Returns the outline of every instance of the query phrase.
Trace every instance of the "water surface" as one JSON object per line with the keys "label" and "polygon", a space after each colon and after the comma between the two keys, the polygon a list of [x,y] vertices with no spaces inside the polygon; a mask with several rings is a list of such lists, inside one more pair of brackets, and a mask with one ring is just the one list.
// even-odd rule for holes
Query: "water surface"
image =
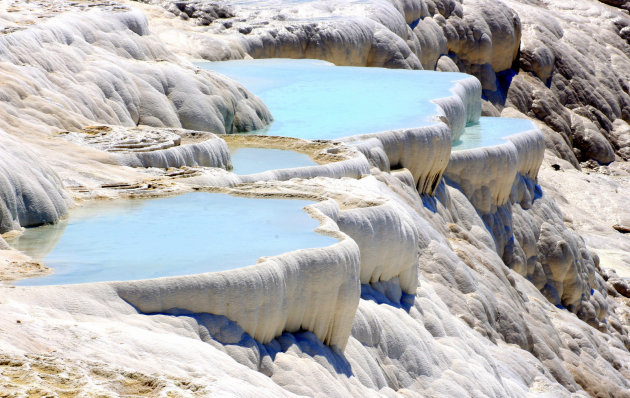
{"label": "water surface", "polygon": [[243,147],[234,147],[230,146],[230,150],[234,173],[242,175],[252,174],[270,170],[291,168],[318,165],[309,156],[295,151],[287,150],[265,148]]}
{"label": "water surface", "polygon": [[508,136],[537,128],[534,123],[526,119],[491,117],[481,117],[478,122],[467,125],[458,141],[453,142],[452,151],[455,151],[474,148],[498,145],[506,142],[503,138]]}
{"label": "water surface", "polygon": [[262,99],[274,117],[274,122],[265,129],[254,133],[310,139],[333,139],[352,135],[423,126],[434,123],[433,119],[437,113],[437,106],[430,100],[451,95],[450,91],[456,81],[470,76],[458,73],[359,67],[335,66],[329,62],[315,60],[269,59],[197,63],[201,67],[221,73],[239,82]]}
{"label": "water surface", "polygon": [[11,245],[44,262],[56,270],[53,275],[19,281],[19,285],[41,285],[141,279],[227,270],[254,264],[260,256],[271,256],[299,249],[329,246],[338,240],[313,232],[319,223],[301,209],[312,202],[303,200],[259,199],[236,197],[223,194],[197,192],[174,197],[155,199],[118,200],[91,204],[72,210],[68,219],[54,225],[26,229],[22,236],[9,241]]}

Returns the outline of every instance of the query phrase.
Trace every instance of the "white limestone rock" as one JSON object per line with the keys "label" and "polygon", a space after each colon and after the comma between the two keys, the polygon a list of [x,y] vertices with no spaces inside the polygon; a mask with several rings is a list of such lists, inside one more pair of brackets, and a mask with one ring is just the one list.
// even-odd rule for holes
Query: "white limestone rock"
{"label": "white limestone rock", "polygon": [[[137,128],[125,128],[114,126],[88,126],[80,132],[64,132],[62,136],[68,140],[99,149],[113,154],[118,163],[129,167],[158,168],[205,167],[216,167],[226,169],[232,169],[230,156],[227,145],[223,140],[213,134],[177,129]],[[196,137],[190,141],[187,137]],[[182,136],[186,137],[182,144]]]}
{"label": "white limestone rock", "polygon": [[322,342],[344,349],[351,328],[352,316],[358,303],[359,289],[359,251],[355,242],[347,238],[324,213],[338,213],[338,208],[332,201],[310,208],[311,214],[323,223],[318,229],[340,239],[339,243],[326,248],[302,250],[264,259],[253,266],[223,272],[131,282],[120,282],[112,284],[117,294],[144,314],[181,312],[190,313],[224,315],[236,322],[256,340],[265,344],[283,332],[312,331]]}
{"label": "white limestone rock", "polygon": [[22,227],[53,223],[66,214],[71,199],[64,190],[59,177],[46,164],[41,162],[26,146],[4,132],[0,130],[0,234]]}
{"label": "white limestone rock", "polygon": [[228,133],[260,128],[269,122],[270,116],[263,104],[240,86],[221,77],[197,70],[179,60],[150,33],[146,18],[140,12],[125,12],[106,14],[95,11],[78,15],[64,14],[29,28],[0,37],[0,48],[4,49],[0,57],[4,62],[0,71],[6,84],[2,96],[3,101],[1,126],[10,132],[22,128],[42,127],[43,132],[58,130],[78,130],[95,122],[128,126],[143,124],[154,126],[180,127],[222,133]]}
{"label": "white limestone rock", "polygon": [[455,81],[449,97],[436,98],[432,101],[438,106],[436,118],[442,122],[431,126],[359,135],[343,138],[341,142],[352,143],[373,163],[382,165],[382,170],[388,171],[393,168],[405,168],[410,171],[420,193],[433,194],[449,161],[448,158],[451,153],[451,143],[459,138],[467,124],[478,120],[481,114],[481,102],[480,98],[481,86],[478,80],[472,77]]}
{"label": "white limestone rock", "polygon": [[627,161],[630,160],[630,125],[624,121],[620,119],[616,119],[613,123],[613,129],[611,132],[611,142],[614,147],[621,158]]}
{"label": "white limestone rock", "polygon": [[[3,193],[7,198],[2,217],[2,230],[56,221],[66,210],[66,199],[61,200],[63,187],[55,172],[70,186],[94,185],[122,178],[129,178],[131,173],[110,166],[117,162],[109,156],[101,155],[49,138],[50,132],[75,131],[100,122],[129,127],[144,124],[159,126],[186,127],[223,133],[261,128],[271,120],[266,107],[240,85],[197,69],[176,57],[150,32],[144,14],[123,7],[117,12],[94,11],[80,12],[71,10],[60,14],[43,14],[40,23],[23,23],[16,17],[15,28],[0,37],[0,74],[4,83],[0,96],[0,127],[10,134],[2,137],[8,152],[20,146],[9,142],[13,140],[25,140],[36,154],[22,156],[20,160],[24,170],[33,170],[34,176],[17,178],[7,154]],[[201,159],[211,152],[206,143],[187,148],[184,154],[172,149],[158,159],[156,154],[149,155],[155,159],[123,159],[123,163],[148,165],[152,163],[165,167],[190,163],[220,163],[226,159]],[[42,12],[46,5],[31,4],[25,14]]]}
{"label": "white limestone rock", "polygon": [[[572,2],[570,7],[560,1],[551,1],[544,8],[525,2],[509,0],[505,2],[520,15],[523,27],[523,44],[521,48],[521,69],[539,80],[541,85],[519,75],[514,80],[521,79],[518,85],[512,84],[507,93],[507,105],[512,106],[529,115],[541,119],[553,130],[565,137],[569,137],[569,144],[576,148],[575,155],[579,161],[593,159],[604,165],[614,160],[613,150],[621,156],[624,147],[616,146],[612,135],[614,121],[623,119],[626,123],[630,121],[630,99],[627,88],[630,46],[622,30],[630,24],[630,16],[601,3],[586,1]],[[519,99],[523,90],[531,92],[532,101],[524,102]],[[582,118],[589,119],[588,127],[574,120]],[[573,162],[571,156],[563,154],[563,158]],[[573,113],[577,113],[581,118],[577,118]]]}

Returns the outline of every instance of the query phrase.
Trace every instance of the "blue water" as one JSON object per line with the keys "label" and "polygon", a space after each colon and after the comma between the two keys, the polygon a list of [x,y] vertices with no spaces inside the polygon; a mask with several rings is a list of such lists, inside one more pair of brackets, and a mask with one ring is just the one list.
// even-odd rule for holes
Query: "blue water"
{"label": "blue water", "polygon": [[452,151],[455,151],[480,147],[491,146],[501,144],[506,142],[503,138],[510,135],[523,132],[537,128],[533,122],[525,119],[490,117],[481,117],[478,122],[468,125],[465,129],[459,140],[453,143]]}
{"label": "blue water", "polygon": [[239,82],[262,99],[274,117],[274,122],[265,129],[254,133],[310,139],[332,139],[359,134],[430,125],[437,112],[437,106],[430,100],[450,95],[454,82],[468,76],[464,74],[427,71],[395,70],[391,69],[335,66],[325,61],[278,59],[260,59],[204,63],[197,63],[200,67],[221,73]]}
{"label": "blue water", "polygon": [[18,285],[36,285],[69,284],[101,281],[132,280],[227,270],[254,264],[259,257],[276,255],[298,249],[329,246],[338,240],[313,232],[319,223],[301,209],[311,201],[274,199],[252,199],[213,193],[191,193],[180,196],[146,200],[120,200],[88,205],[71,211],[69,219],[55,225],[26,229],[21,237],[8,241],[11,245],[44,262],[55,270],[54,275],[20,281]]}
{"label": "blue water", "polygon": [[258,173],[270,170],[292,168],[306,166],[312,166],[317,164],[309,156],[295,151],[264,148],[240,147],[230,147],[234,173],[242,175]]}

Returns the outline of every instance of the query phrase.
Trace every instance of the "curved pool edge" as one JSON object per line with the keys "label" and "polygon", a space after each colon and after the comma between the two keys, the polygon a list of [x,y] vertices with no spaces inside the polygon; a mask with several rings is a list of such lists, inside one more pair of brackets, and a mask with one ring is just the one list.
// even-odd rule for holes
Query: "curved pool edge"
{"label": "curved pool edge", "polygon": [[444,174],[446,182],[459,188],[481,214],[488,214],[495,212],[497,208],[507,203],[517,176],[522,175],[535,181],[544,157],[545,146],[543,134],[539,129],[535,128],[503,137],[505,142],[491,146],[466,149],[452,152]]}
{"label": "curved pool edge", "polygon": [[302,329],[311,331],[324,343],[344,348],[347,341],[360,295],[359,275],[360,263],[359,249],[356,243],[340,231],[334,222],[326,213],[333,215],[339,211],[333,199],[310,206],[309,213],[320,221],[319,231],[337,236],[340,241],[328,247],[298,250],[260,259],[256,264],[242,268],[211,273],[126,282],[108,282],[122,299],[132,305],[143,314],[165,313],[173,309],[188,311],[194,313],[211,313],[217,315],[224,315],[238,324],[256,340],[265,344],[285,331],[294,332]]}

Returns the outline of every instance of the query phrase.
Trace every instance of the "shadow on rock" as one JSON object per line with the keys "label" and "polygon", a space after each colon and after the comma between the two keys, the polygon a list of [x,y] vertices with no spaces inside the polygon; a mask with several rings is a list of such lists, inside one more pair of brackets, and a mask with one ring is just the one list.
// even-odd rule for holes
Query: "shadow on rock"
{"label": "shadow on rock", "polygon": [[329,371],[349,377],[353,376],[351,366],[340,349],[336,347],[331,347],[324,344],[311,331],[286,332],[266,344],[260,343],[247,333],[235,322],[225,316],[206,313],[192,313],[179,309],[172,309],[163,314],[152,314],[159,316],[174,316],[182,318],[191,326],[198,328],[197,332],[201,340],[226,353],[239,363],[271,377],[274,373],[276,357],[280,354],[290,355],[301,358],[308,357]]}
{"label": "shadow on rock", "polygon": [[383,304],[402,309],[408,312],[414,303],[415,295],[405,293],[401,291],[400,286],[396,280],[392,280],[388,281],[374,282],[373,283],[361,285],[361,299],[373,301],[379,305]]}

